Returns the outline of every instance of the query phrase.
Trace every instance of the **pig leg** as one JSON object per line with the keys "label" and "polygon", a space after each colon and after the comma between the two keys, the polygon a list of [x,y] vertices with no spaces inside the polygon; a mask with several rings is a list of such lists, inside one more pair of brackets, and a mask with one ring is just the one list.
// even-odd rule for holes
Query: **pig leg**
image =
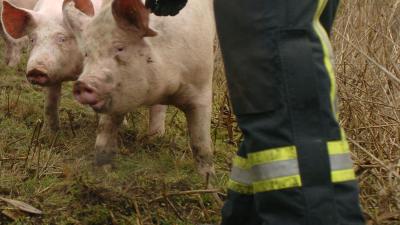
{"label": "pig leg", "polygon": [[[185,113],[187,120],[190,139],[190,143],[193,154],[199,173],[204,177],[207,182],[207,188],[213,188],[213,182],[215,182],[215,171],[213,161],[213,154],[211,136],[210,130],[211,122],[211,102],[207,102],[204,104],[195,104],[189,107],[185,107],[183,110]],[[216,202],[221,207],[223,203],[219,197],[217,193],[213,193],[213,196]]]}
{"label": "pig leg", "polygon": [[149,108],[149,129],[147,135],[147,136],[152,137],[160,137],[164,135],[165,131],[165,122],[167,106],[165,105],[155,105]]}
{"label": "pig leg", "polygon": [[21,54],[21,49],[19,44],[18,43],[14,43],[10,41],[6,40],[8,41],[5,41],[6,48],[5,63],[8,65],[6,66],[15,67],[20,62]]}
{"label": "pig leg", "polygon": [[206,178],[211,175],[211,176],[215,176],[213,161],[213,151],[211,146],[212,144],[210,131],[211,119],[211,103],[204,104],[193,104],[189,106],[182,108],[185,113],[188,125],[190,144],[191,148],[199,173]]}
{"label": "pig leg", "polygon": [[55,132],[59,130],[60,126],[59,125],[59,116],[58,111],[61,95],[61,83],[57,83],[47,88],[47,95],[45,103],[45,118],[48,125],[51,131]]}
{"label": "pig leg", "polygon": [[0,34],[3,39],[5,43],[5,62],[7,65],[8,66],[12,67],[16,66],[19,62],[21,57],[21,49],[22,45],[19,43],[15,41],[15,42],[9,39],[9,38],[4,32],[2,27]]}
{"label": "pig leg", "polygon": [[113,158],[118,148],[118,132],[121,125],[124,119],[124,115],[113,115],[101,114],[98,127],[95,149],[96,154],[95,158],[95,162],[97,166],[101,166],[107,164],[111,164]]}

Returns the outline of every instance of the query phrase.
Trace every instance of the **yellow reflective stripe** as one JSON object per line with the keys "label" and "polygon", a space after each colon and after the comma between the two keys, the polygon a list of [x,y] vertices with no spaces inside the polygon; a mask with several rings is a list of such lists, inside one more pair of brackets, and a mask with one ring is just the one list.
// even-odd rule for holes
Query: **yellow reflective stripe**
{"label": "yellow reflective stripe", "polygon": [[253,189],[252,185],[246,185],[235,181],[231,179],[228,182],[228,189],[229,189],[242,194],[253,194]]}
{"label": "yellow reflective stripe", "polygon": [[347,137],[345,132],[343,128],[341,126],[340,129],[340,134],[342,141],[348,142],[347,141]]}
{"label": "yellow reflective stripe", "polygon": [[260,152],[250,153],[248,155],[248,162],[250,166],[253,166],[261,164],[269,163],[273,162],[286,160],[297,159],[297,151],[295,146],[287,146],[289,147],[284,147],[266,150]]}
{"label": "yellow reflective stripe", "polygon": [[[302,185],[301,179],[300,175],[294,175],[292,176],[282,177],[261,181],[253,182],[253,185],[248,185],[235,181],[231,179],[228,182],[228,189],[229,189],[242,194],[250,194],[277,190],[281,190],[291,188],[301,187]],[[337,183],[355,180],[356,178],[355,174],[353,169],[348,169],[344,170],[331,171],[331,179],[333,183]]]}
{"label": "yellow reflective stripe", "polygon": [[342,140],[347,140],[347,137],[345,131],[341,126],[340,128],[340,132]]}
{"label": "yellow reflective stripe", "polygon": [[319,20],[319,19],[321,16],[325,7],[326,7],[327,1],[328,0],[319,0],[316,12],[314,16],[314,20]]}
{"label": "yellow reflective stripe", "polygon": [[269,180],[254,182],[253,185],[253,189],[255,193],[262,192],[277,190],[285,189],[289,188],[300,187],[302,186],[300,175],[293,175],[295,176],[290,176],[277,178]]}
{"label": "yellow reflective stripe", "polygon": [[237,155],[233,158],[233,166],[235,166],[241,169],[246,170],[250,169],[250,165],[247,160],[247,159]]}
{"label": "yellow reflective stripe", "polygon": [[[280,177],[270,178],[272,179],[259,180],[252,178],[247,182],[243,183],[248,177],[246,176],[254,176],[254,169],[264,167],[263,170],[258,171],[259,173],[265,170],[265,174],[271,175],[274,171],[278,171],[278,168],[272,170],[271,167],[279,165],[284,170],[290,167],[297,158],[297,151],[295,146],[287,146],[289,147],[284,147],[266,150],[254,153],[249,153],[247,159],[243,157],[237,156],[233,159],[233,166],[237,167],[236,170],[240,169],[245,171],[249,171],[249,175],[239,173],[235,174],[231,174],[231,178],[228,183],[228,188],[239,193],[248,194],[278,190],[290,188],[300,187],[302,186],[301,177],[298,171],[279,175]],[[336,158],[348,155],[350,153],[348,143],[345,139],[341,140],[327,142],[327,148],[330,156],[331,163],[336,164],[331,168],[337,168],[338,170],[331,171],[331,179],[333,183],[343,182],[357,179],[351,166],[351,161],[347,162],[348,166],[342,166],[343,160]],[[286,163],[290,163],[289,167],[284,167]],[[264,179],[260,175],[258,179]]]}
{"label": "yellow reflective stripe", "polygon": [[332,141],[327,143],[327,146],[329,154],[330,155],[346,154],[350,152],[348,142],[345,140],[342,140],[338,141]]}
{"label": "yellow reflective stripe", "polygon": [[[293,175],[295,176],[282,177],[269,180],[254,182],[252,186],[243,184],[232,180],[229,180],[228,184],[228,188],[239,193],[246,194],[250,194],[254,193],[265,192],[290,188],[301,187],[302,185],[301,179],[300,175]],[[333,171],[332,170],[331,177],[333,183],[337,183],[355,180],[356,178],[355,174],[353,169],[349,169],[345,170],[341,170]]]}
{"label": "yellow reflective stripe", "polygon": [[331,179],[333,183],[345,182],[348,181],[355,180],[356,178],[356,177],[355,173],[353,169],[348,169],[346,170],[342,170],[332,171],[331,175]]}
{"label": "yellow reflective stripe", "polygon": [[331,102],[331,106],[334,113],[334,117],[338,120],[338,114],[335,106],[336,90],[336,83],[333,62],[333,52],[331,44],[329,38],[329,36],[326,31],[323,27],[320,22],[320,17],[327,3],[327,0],[319,0],[318,5],[317,11],[314,17],[313,23],[314,29],[319,38],[321,43],[324,56],[324,63],[327,71],[329,75],[331,86],[330,98]]}

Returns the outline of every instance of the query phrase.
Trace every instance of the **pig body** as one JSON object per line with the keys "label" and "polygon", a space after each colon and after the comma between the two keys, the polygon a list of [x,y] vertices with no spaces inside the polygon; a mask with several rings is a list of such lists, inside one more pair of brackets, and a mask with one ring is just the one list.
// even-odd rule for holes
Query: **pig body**
{"label": "pig body", "polygon": [[[27,38],[23,38],[23,39],[18,41],[11,38],[4,32],[4,29],[2,25],[0,32],[0,34],[3,39],[5,43],[5,62],[7,65],[12,67],[17,65],[19,63],[21,56],[21,51],[24,46],[26,46],[27,42]],[[9,0],[9,2],[19,7],[27,9],[33,9],[38,0]],[[1,0],[0,12],[2,12],[2,3],[3,1]]]}
{"label": "pig body", "polygon": [[212,5],[212,0],[190,0],[184,10],[174,17],[162,17],[150,16],[148,11],[140,0],[115,0],[106,5],[100,13],[92,18],[76,11],[86,12],[71,1],[64,8],[64,15],[78,39],[81,49],[85,54],[84,69],[74,87],[74,94],[77,100],[84,104],[88,104],[95,110],[101,113],[101,117],[95,147],[98,154],[98,162],[102,164],[105,159],[109,159],[117,147],[117,132],[124,114],[135,110],[141,106],[152,106],[158,104],[173,105],[182,110],[187,118],[191,149],[200,173],[205,176],[213,172],[212,153],[210,133],[212,86],[213,63],[214,57],[213,48],[215,33]]}

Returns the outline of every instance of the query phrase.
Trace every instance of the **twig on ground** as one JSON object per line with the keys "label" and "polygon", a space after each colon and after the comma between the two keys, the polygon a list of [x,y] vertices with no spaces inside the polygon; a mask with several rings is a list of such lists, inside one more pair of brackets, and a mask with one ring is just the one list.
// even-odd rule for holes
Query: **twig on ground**
{"label": "twig on ground", "polygon": [[178,211],[174,205],[168,198],[168,197],[163,198],[165,199],[165,200],[172,209],[176,215],[180,220],[184,222],[185,220],[183,219]]}
{"label": "twig on ground", "polygon": [[200,190],[182,191],[178,192],[166,193],[162,196],[157,197],[149,201],[149,203],[152,203],[163,199],[167,197],[174,196],[186,195],[203,194],[217,193],[221,191],[220,189],[208,189],[204,190]]}
{"label": "twig on ground", "polygon": [[134,199],[132,199],[134,207],[136,214],[136,221],[137,225],[143,225],[142,222],[141,218],[141,214],[136,200]]}

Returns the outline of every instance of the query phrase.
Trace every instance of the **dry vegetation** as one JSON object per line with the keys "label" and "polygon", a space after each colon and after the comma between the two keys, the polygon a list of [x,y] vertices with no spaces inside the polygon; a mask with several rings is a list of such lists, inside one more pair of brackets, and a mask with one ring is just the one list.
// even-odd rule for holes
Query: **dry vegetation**
{"label": "dry vegetation", "polygon": [[348,0],[343,2],[334,32],[334,39],[336,55],[338,88],[339,92],[341,122],[347,133],[353,148],[353,157],[356,163],[356,171],[359,176],[361,191],[361,199],[362,205],[370,224],[384,224],[391,225],[400,224],[400,178],[399,174],[400,156],[400,71],[399,65],[400,49],[400,1],[388,0]]}
{"label": "dry vegetation", "polygon": [[[170,107],[167,122],[167,133],[165,137],[150,141],[143,138],[147,116],[144,110],[128,116],[128,124],[121,132],[121,150],[115,168],[95,169],[90,163],[96,120],[96,114],[72,101],[70,84],[65,87],[61,108],[62,131],[56,135],[50,135],[42,125],[42,90],[34,89],[24,80],[24,62],[15,69],[6,68],[0,61],[0,197],[21,200],[43,211],[45,215],[37,216],[23,213],[0,200],[0,224],[129,224],[142,225],[153,224],[184,225],[218,222],[220,206],[214,201],[211,194],[204,192],[204,184],[195,172],[187,142],[186,125],[182,114]],[[349,136],[361,188],[361,202],[369,225],[400,225],[400,162],[400,68],[399,64],[400,50],[400,1],[390,0],[343,0],[337,19],[333,38],[336,56],[341,123]],[[227,178],[231,158],[241,137],[233,118],[226,92],[221,59],[217,57],[216,61],[212,134],[216,151],[217,183],[218,192],[223,192]]]}

